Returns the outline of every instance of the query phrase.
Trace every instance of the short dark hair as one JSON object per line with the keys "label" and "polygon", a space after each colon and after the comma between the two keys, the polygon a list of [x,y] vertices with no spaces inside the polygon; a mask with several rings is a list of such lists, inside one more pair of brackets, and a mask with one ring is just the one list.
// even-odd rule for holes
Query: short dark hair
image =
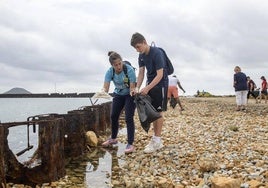
{"label": "short dark hair", "polygon": [[135,47],[137,45],[135,44],[141,43],[145,41],[146,41],[145,37],[141,34],[137,32],[133,34],[131,38],[131,43],[130,41],[131,46]]}
{"label": "short dark hair", "polygon": [[120,59],[118,60],[122,60],[121,56],[116,52],[112,51],[110,51],[108,52],[109,60],[109,61],[111,65],[113,64],[115,60]]}

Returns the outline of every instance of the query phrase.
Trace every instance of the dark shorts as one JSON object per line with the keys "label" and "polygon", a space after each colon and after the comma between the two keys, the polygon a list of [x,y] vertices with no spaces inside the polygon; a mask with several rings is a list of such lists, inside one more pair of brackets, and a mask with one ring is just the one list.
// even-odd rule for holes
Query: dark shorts
{"label": "dark shorts", "polygon": [[152,104],[157,111],[159,112],[166,111],[167,109],[167,92],[168,88],[160,87],[157,86],[153,88],[149,91],[148,95],[151,97],[152,103]]}
{"label": "dark shorts", "polygon": [[268,95],[267,90],[264,90],[260,92],[262,93],[260,94],[267,95],[267,93]]}
{"label": "dark shorts", "polygon": [[250,95],[254,97],[256,99],[259,95],[259,91],[257,90],[253,91],[248,91],[247,99],[248,98],[249,100]]}

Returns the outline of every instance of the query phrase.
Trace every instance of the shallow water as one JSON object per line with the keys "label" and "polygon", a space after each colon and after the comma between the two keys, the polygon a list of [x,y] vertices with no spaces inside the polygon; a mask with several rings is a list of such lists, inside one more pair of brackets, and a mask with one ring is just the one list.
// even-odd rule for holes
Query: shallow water
{"label": "shallow water", "polygon": [[[117,147],[107,150],[100,147],[92,148],[87,154],[71,160],[66,167],[66,176],[59,181],[53,183],[57,184],[57,187],[106,187],[110,187],[111,178],[111,171],[112,165],[121,163],[122,161],[116,157],[124,153],[125,144],[118,143]],[[75,110],[83,106],[89,106],[93,103],[87,98],[10,98],[6,99],[0,98],[0,119],[2,123],[7,122],[26,121],[28,117],[41,114],[55,113],[62,114],[72,110]],[[11,150],[15,154],[28,146],[27,138],[27,131],[26,126],[20,126],[16,127],[9,128],[8,142]],[[18,157],[18,160],[22,163],[30,158],[37,148],[38,138],[38,125],[35,133],[33,133],[32,125],[30,127],[30,145],[35,146],[31,150]],[[118,134],[126,134],[123,128]],[[49,183],[44,184],[49,186]],[[99,101],[100,104],[102,101]]]}
{"label": "shallow water", "polygon": [[[52,113],[63,114],[67,113],[68,111],[75,110],[83,106],[91,106],[92,102],[87,98],[0,98],[0,122],[4,123],[7,122],[12,122],[27,121],[27,117],[43,114],[48,114]],[[10,149],[16,154],[18,152],[24,149],[28,146],[27,135],[27,130],[26,126],[16,126],[9,129],[8,141]],[[18,157],[19,162],[27,161],[37,148],[38,136],[38,126],[35,134],[33,131],[33,127],[30,125],[29,135],[30,133],[30,145],[33,145],[33,149]],[[100,100],[98,104],[102,102]]]}
{"label": "shallow water", "polygon": [[117,173],[112,171],[112,167],[121,165],[124,161],[120,160],[118,156],[124,154],[125,144],[119,143],[115,147],[107,149],[101,148],[102,147],[93,148],[91,152],[80,157],[72,160],[66,167],[66,176],[56,183],[58,185],[62,185],[62,187],[74,187],[72,186],[81,187],[99,188],[101,187],[105,188],[111,187],[111,178],[113,174],[111,173]]}

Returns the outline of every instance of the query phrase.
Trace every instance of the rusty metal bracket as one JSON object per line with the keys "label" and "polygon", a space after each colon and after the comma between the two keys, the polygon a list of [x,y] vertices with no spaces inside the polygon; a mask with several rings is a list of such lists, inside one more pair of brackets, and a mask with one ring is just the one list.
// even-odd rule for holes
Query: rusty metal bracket
{"label": "rusty metal bracket", "polygon": [[27,146],[26,148],[22,150],[17,153],[16,152],[16,156],[19,156],[23,154],[27,151],[31,150],[34,146],[30,144],[30,127],[32,124],[33,128],[33,133],[36,133],[36,125],[37,125],[41,122],[46,122],[50,120],[40,120],[40,117],[53,116],[58,116],[58,114],[50,113],[52,114],[44,114],[33,116],[28,117],[27,120],[28,121],[20,122],[14,122],[2,123],[1,126],[4,126],[8,128],[23,125],[27,125]]}
{"label": "rusty metal bracket", "polygon": [[89,98],[92,106],[93,106],[97,103],[98,99],[96,99],[93,103],[92,98]]}

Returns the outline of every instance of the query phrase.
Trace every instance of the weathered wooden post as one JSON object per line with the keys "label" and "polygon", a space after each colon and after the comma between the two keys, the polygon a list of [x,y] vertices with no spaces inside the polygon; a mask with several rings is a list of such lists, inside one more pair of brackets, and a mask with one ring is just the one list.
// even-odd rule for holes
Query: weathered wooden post
{"label": "weathered wooden post", "polygon": [[[110,127],[110,115],[111,101],[100,105],[90,106],[83,109],[71,111],[66,114],[59,115],[55,114],[41,115],[33,116],[30,122],[28,117],[27,122],[14,122],[2,124],[0,122],[0,188],[6,188],[6,182],[28,183],[32,185],[48,182],[52,182],[57,180],[65,175],[65,163],[67,158],[71,157],[75,157],[83,154],[87,147],[86,144],[86,132],[90,130],[95,132],[98,136],[101,133],[106,133],[108,127]],[[7,137],[9,131],[9,127],[16,126],[20,126],[33,125],[35,130],[35,126],[38,125],[38,148],[31,159],[23,164],[18,161],[16,155],[9,149]],[[30,148],[25,149],[19,153],[23,153]]]}
{"label": "weathered wooden post", "polygon": [[64,129],[65,138],[64,139],[64,148],[65,156],[66,158],[71,157],[76,157],[84,153],[86,146],[85,141],[86,143],[85,132],[85,112],[82,110],[72,110],[74,111],[69,111],[67,115],[64,115],[64,119],[66,120],[66,125]]}
{"label": "weathered wooden post", "polygon": [[104,114],[103,115],[102,117],[101,115],[100,124],[102,125],[101,127],[101,131],[102,131],[106,132],[108,128],[109,129],[110,129],[110,125],[111,121],[110,117],[111,111],[111,107],[112,103],[110,102],[106,102],[108,103],[104,103],[103,108],[102,107],[100,113]]}
{"label": "weathered wooden post", "polygon": [[64,132],[65,120],[62,118],[57,118],[48,116],[44,118],[42,116],[39,120],[45,120],[39,122],[39,139],[38,154],[41,160],[41,165],[31,169],[26,169],[26,177],[32,182],[38,183],[43,182],[51,182],[57,180],[65,175],[65,167],[64,144]]}
{"label": "weathered wooden post", "polygon": [[86,131],[90,130],[95,132],[98,136],[101,134],[105,134],[110,125],[111,119],[110,121],[111,102],[107,102],[100,105],[90,106],[89,106],[84,109],[86,112],[87,116],[86,117],[87,121],[86,128],[85,126]]}
{"label": "weathered wooden post", "polygon": [[100,105],[88,106],[81,108],[83,109],[69,111],[68,113],[62,116],[66,120],[65,133],[64,145],[65,155],[66,158],[70,157],[74,157],[78,156],[82,154],[86,151],[86,131],[94,131],[98,135],[100,135],[100,132],[106,132],[107,127],[110,125],[110,108],[111,102],[105,103]]}
{"label": "weathered wooden post", "polygon": [[6,187],[5,169],[4,150],[4,146],[5,146],[4,140],[5,136],[5,129],[2,125],[1,127],[1,122],[0,124],[0,188],[2,188]]}
{"label": "weathered wooden post", "polygon": [[100,117],[99,108],[98,106],[89,106],[84,108],[86,115],[86,122],[87,122],[85,126],[85,130],[88,131],[93,131],[97,134],[95,135],[99,135],[99,128],[100,120],[99,122]]}

